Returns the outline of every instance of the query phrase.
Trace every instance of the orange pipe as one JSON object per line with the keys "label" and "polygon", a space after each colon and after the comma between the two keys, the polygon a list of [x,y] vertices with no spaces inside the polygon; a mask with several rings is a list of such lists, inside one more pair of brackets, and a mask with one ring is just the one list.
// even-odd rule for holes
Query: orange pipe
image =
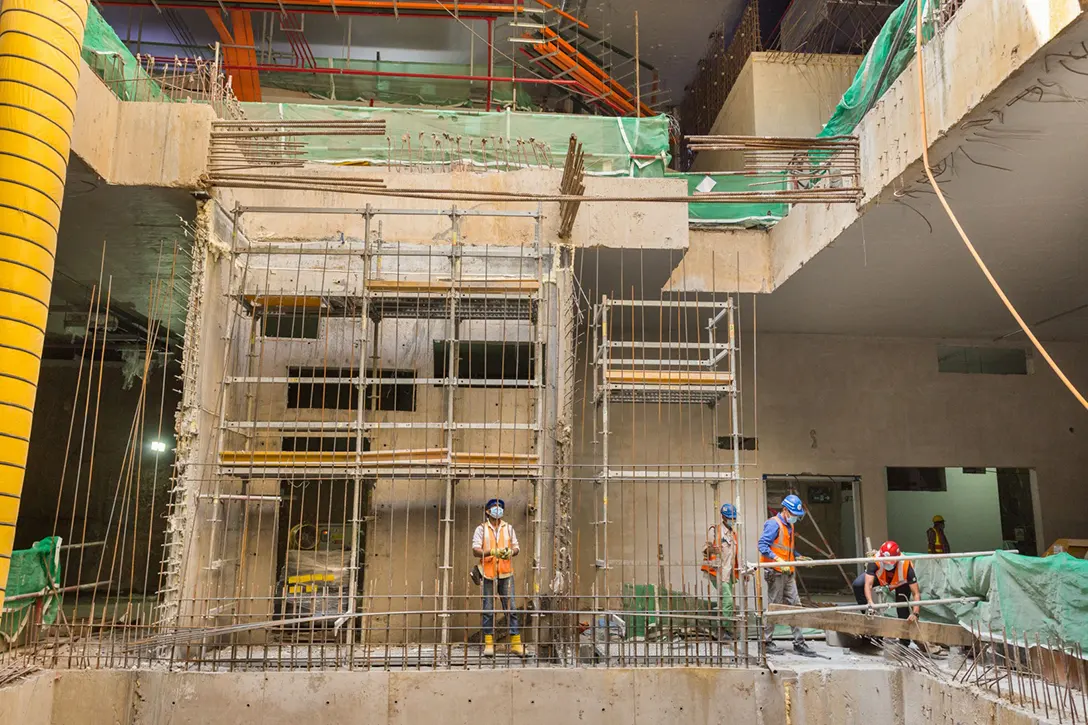
{"label": "orange pipe", "polygon": [[[632,111],[634,110],[634,94],[617,81],[590,59],[580,52],[552,30],[544,27],[544,34],[555,39],[559,46],[575,57],[575,61],[598,76],[601,80],[607,82],[612,90],[629,103]],[[641,104],[642,115],[651,116],[655,114],[646,104]]]}
{"label": "orange pipe", "polygon": [[587,73],[584,67],[562,52],[551,43],[544,42],[535,46],[543,51],[542,55],[555,52],[549,60],[554,62],[561,67],[561,71],[571,70],[573,76],[577,77],[585,87],[601,98],[599,99],[624,115],[634,111],[633,105],[618,97],[602,84],[598,79]]}
{"label": "orange pipe", "polygon": [[546,8],[555,12],[562,17],[576,23],[579,26],[585,29],[589,29],[589,25],[573,16],[543,0],[533,0],[538,4]]}

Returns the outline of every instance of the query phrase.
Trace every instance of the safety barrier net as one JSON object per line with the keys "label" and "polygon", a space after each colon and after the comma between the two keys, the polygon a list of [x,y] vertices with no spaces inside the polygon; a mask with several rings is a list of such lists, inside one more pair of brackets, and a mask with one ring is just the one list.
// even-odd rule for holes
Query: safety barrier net
{"label": "safety barrier net", "polygon": [[125,44],[92,4],[88,9],[82,56],[89,66],[120,99],[128,101],[155,101],[168,100],[157,83],[136,60]]}
{"label": "safety barrier net", "polygon": [[571,133],[584,145],[586,170],[591,174],[621,176],[662,176],[669,159],[669,117],[629,118],[561,114],[391,108],[295,103],[243,103],[246,118],[257,120],[386,120],[386,136],[316,136],[307,138],[306,159],[314,161],[344,164],[375,165],[409,165],[439,169],[455,164],[502,170],[541,165],[562,166]]}
{"label": "safety barrier net", "polygon": [[933,0],[905,0],[902,4],[890,15],[865,56],[852,82],[818,136],[825,137],[850,134],[868,111],[905,69],[914,56],[918,6],[923,10],[923,39],[928,40],[933,35],[933,24],[930,19],[930,11],[937,3]]}
{"label": "safety barrier net", "polygon": [[919,560],[914,563],[923,599],[981,597],[981,602],[926,607],[926,619],[968,626],[981,626],[983,630],[1038,634],[1043,639],[1051,637],[1066,643],[1076,642],[1088,649],[1088,561],[1077,559],[1066,552],[1043,558],[998,551],[994,556],[970,559]]}
{"label": "safety barrier net", "polygon": [[[9,644],[17,639],[35,613],[40,598],[41,604],[41,620],[43,624],[51,624],[56,620],[59,604],[59,595],[46,593],[59,587],[60,578],[59,537],[48,537],[33,544],[30,549],[13,551],[2,616],[0,616],[0,634]],[[21,595],[35,594],[40,592],[44,594],[40,597],[17,598]]]}

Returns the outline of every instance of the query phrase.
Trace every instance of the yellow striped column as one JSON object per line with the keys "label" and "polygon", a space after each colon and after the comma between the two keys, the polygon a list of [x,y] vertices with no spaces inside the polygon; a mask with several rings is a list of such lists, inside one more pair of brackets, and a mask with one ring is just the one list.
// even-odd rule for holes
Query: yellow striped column
{"label": "yellow striped column", "polygon": [[87,0],[3,0],[0,15],[0,607],[3,603],[23,483],[46,325],[80,69],[80,55],[88,6]]}

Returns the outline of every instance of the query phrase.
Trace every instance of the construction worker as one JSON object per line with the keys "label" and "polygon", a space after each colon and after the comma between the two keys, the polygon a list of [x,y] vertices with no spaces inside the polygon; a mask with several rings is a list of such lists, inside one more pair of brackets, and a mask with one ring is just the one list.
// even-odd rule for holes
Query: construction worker
{"label": "construction worker", "polygon": [[483,606],[482,627],[484,634],[484,656],[494,657],[494,599],[496,590],[508,619],[511,653],[523,657],[524,651],[519,632],[517,615],[513,600],[514,594],[514,576],[512,559],[518,555],[520,550],[518,540],[513,527],[502,520],[506,503],[502,499],[492,498],[486,503],[485,510],[486,520],[475,529],[472,542],[473,554],[481,560]]}
{"label": "construction worker", "polygon": [[[878,586],[887,588],[894,593],[894,600],[898,602],[921,601],[920,589],[912,562],[906,559],[895,562],[880,562],[881,557],[901,557],[901,550],[897,543],[889,540],[881,546],[877,555],[877,561],[867,564],[865,571],[855,579],[852,586],[858,605],[868,605],[867,614],[873,615],[877,612],[873,607],[873,589]],[[917,621],[921,606],[896,608],[899,618],[913,622]],[[900,643],[909,647],[910,639],[901,639]]]}
{"label": "construction worker", "polygon": [[[758,542],[760,561],[764,563],[779,562],[782,566],[763,568],[767,588],[766,601],[770,604],[800,605],[794,567],[788,565],[795,561],[808,559],[796,556],[794,544],[794,527],[805,515],[804,507],[798,495],[789,494],[781,501],[782,510],[766,522]],[[819,656],[805,643],[800,627],[792,626],[793,650],[799,654],[812,657]],[[765,626],[764,636],[767,654],[779,654],[783,650],[773,643],[774,617],[768,617]]]}
{"label": "construction worker", "polygon": [[[708,532],[708,540],[704,550],[704,561],[700,569],[709,576],[711,587],[718,592],[719,613],[725,623],[731,619],[734,608],[733,595],[734,587],[739,578],[739,565],[737,554],[739,547],[737,534],[734,528],[737,516],[734,504],[726,503],[720,507],[721,525],[711,526]],[[728,623],[724,627],[731,629]]]}
{"label": "construction worker", "polygon": [[945,527],[945,519],[939,514],[934,516],[932,520],[933,526],[927,530],[928,549],[928,553],[933,554],[950,553],[951,549],[946,535],[944,531]]}

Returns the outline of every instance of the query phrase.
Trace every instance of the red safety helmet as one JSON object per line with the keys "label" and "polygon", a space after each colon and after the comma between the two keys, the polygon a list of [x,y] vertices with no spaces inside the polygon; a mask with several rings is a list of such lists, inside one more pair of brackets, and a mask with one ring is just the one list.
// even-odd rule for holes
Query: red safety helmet
{"label": "red safety helmet", "polygon": [[901,556],[901,550],[899,546],[895,541],[890,540],[883,543],[879,550],[878,557],[897,557]]}

